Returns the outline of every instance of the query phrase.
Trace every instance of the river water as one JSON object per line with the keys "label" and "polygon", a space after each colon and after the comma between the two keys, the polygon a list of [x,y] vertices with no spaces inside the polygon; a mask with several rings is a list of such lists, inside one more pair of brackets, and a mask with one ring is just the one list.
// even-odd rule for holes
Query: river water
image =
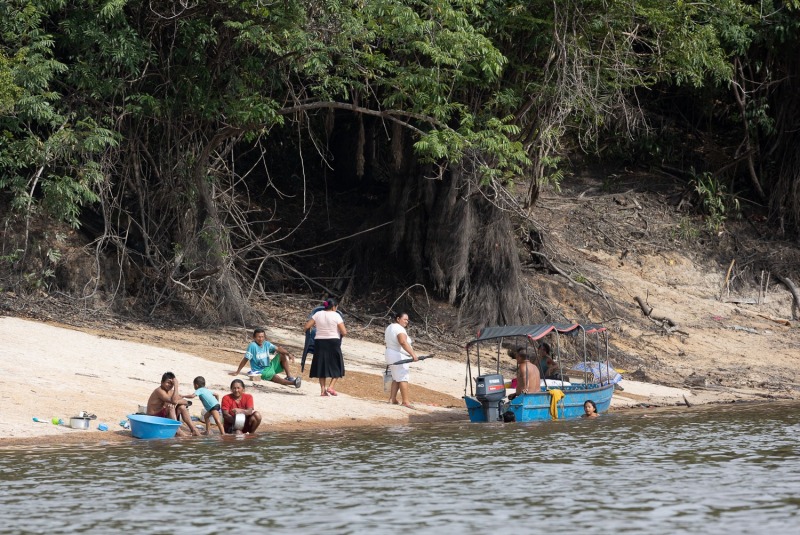
{"label": "river water", "polygon": [[2,533],[130,532],[135,533],[224,533],[239,523],[257,533],[268,531],[310,533],[488,533],[492,532],[541,533],[562,530],[591,533],[798,533],[800,521],[800,404],[768,403],[614,413],[596,419],[523,424],[483,424],[457,423],[273,433],[238,439],[234,437],[119,443],[84,446],[7,447],[0,450],[0,504]]}

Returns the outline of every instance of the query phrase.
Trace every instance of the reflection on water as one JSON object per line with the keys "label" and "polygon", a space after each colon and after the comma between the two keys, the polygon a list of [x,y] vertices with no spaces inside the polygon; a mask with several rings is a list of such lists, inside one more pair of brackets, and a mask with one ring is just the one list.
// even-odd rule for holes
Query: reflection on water
{"label": "reflection on water", "polygon": [[557,529],[633,533],[762,533],[772,529],[795,529],[800,522],[800,405],[773,403],[747,406],[735,405],[606,415],[598,419],[527,424],[440,424],[379,428],[270,433],[243,439],[215,437],[193,440],[145,441],[90,447],[7,449],[0,452],[0,511],[5,512],[2,533],[49,532],[221,533],[236,523],[277,531],[352,533],[396,531],[486,533],[492,531],[543,532]]}

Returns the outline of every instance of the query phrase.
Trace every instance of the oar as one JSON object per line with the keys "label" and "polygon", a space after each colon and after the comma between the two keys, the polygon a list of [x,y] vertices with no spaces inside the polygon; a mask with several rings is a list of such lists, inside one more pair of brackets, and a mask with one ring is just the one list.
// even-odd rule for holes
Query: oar
{"label": "oar", "polygon": [[[391,365],[398,365],[410,363],[415,361],[411,358],[407,359],[406,359],[390,364]],[[435,355],[432,354],[430,355],[419,356],[417,360],[421,361],[426,359],[431,358]]]}

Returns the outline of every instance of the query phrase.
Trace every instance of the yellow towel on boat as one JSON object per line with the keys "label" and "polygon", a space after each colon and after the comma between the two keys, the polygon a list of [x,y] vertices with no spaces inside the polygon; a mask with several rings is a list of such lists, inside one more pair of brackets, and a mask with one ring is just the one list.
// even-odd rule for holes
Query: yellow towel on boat
{"label": "yellow towel on boat", "polygon": [[550,408],[550,414],[552,419],[554,420],[558,419],[558,415],[557,406],[558,402],[565,396],[562,390],[557,389],[547,390],[551,397]]}

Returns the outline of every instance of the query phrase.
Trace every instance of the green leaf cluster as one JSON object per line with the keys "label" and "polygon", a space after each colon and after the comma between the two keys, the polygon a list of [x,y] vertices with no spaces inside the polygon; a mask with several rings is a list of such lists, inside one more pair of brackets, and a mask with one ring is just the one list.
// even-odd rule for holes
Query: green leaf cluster
{"label": "green leaf cluster", "polygon": [[[469,153],[484,152],[476,159],[489,175],[518,173],[527,160],[521,146],[513,140],[516,130],[509,119],[499,120],[494,110],[474,99],[475,91],[491,95],[506,66],[506,59],[479,27],[485,4],[478,0],[415,0],[254,2],[250,0],[139,3],[122,0],[11,0],[5,4],[0,30],[0,135],[5,141],[0,149],[1,188],[11,191],[17,209],[44,208],[52,215],[77,226],[80,207],[96,200],[96,189],[130,160],[132,147],[146,148],[152,173],[160,167],[181,171],[173,178],[187,190],[193,189],[186,181],[190,167],[209,165],[196,159],[210,143],[219,144],[226,136],[266,134],[306,105],[349,104],[379,113],[389,112],[418,134],[417,147],[423,158],[440,162],[457,161]],[[506,104],[511,94],[500,92],[489,99]]]}
{"label": "green leaf cluster", "polygon": [[[38,210],[77,226],[82,208],[105,195],[115,195],[119,204],[140,212],[134,220],[167,219],[154,225],[166,258],[189,228],[204,229],[208,215],[219,214],[213,203],[216,180],[227,171],[225,145],[237,139],[264,140],[291,121],[311,139],[327,110],[367,114],[406,127],[421,161],[442,167],[466,163],[483,181],[507,184],[531,178],[556,184],[565,176],[562,168],[572,150],[601,152],[606,138],[630,139],[646,126],[641,96],[652,89],[726,87],[734,81],[735,61],[746,60],[755,45],[776,51],[779,44],[798,42],[797,0],[691,2],[683,0],[411,0],[195,0],[190,2],[111,0],[7,0],[0,5],[0,186],[20,213]],[[745,108],[749,121],[766,134],[773,125],[772,110],[766,100],[752,99]],[[749,62],[751,73],[767,65]],[[153,207],[148,195],[164,203]],[[774,8],[766,17],[761,4]],[[188,214],[178,223],[175,213]]]}
{"label": "green leaf cluster", "polygon": [[66,101],[65,95],[58,91],[59,82],[68,70],[67,65],[55,57],[55,37],[48,31],[50,10],[58,2],[10,0],[3,5],[0,17],[0,92],[4,95],[0,102],[0,189],[10,190],[12,209],[29,214],[43,208],[48,215],[78,227],[80,206],[97,201],[96,187],[105,179],[96,158],[118,143],[118,135],[110,129],[102,127],[92,116],[76,113]]}
{"label": "green leaf cluster", "polygon": [[702,210],[706,217],[706,225],[709,230],[716,232],[720,230],[730,213],[738,217],[740,208],[738,199],[727,191],[727,188],[719,179],[708,172],[704,172],[697,175],[692,179],[691,184],[700,200]]}

